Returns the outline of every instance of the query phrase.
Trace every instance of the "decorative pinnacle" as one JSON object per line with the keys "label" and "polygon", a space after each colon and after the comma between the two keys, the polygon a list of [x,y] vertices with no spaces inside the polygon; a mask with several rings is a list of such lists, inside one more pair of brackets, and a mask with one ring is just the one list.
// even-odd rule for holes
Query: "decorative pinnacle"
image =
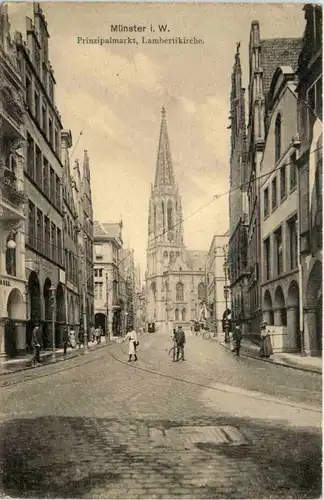
{"label": "decorative pinnacle", "polygon": [[162,118],[165,118],[166,114],[166,111],[164,106],[163,105],[161,110]]}

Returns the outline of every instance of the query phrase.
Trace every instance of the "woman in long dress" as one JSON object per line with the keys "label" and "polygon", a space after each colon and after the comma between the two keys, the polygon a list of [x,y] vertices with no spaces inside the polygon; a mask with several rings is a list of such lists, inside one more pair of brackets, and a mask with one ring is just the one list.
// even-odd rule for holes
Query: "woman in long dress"
{"label": "woman in long dress", "polygon": [[271,342],[270,333],[269,329],[267,327],[268,325],[266,321],[263,321],[261,325],[261,332],[260,337],[261,335],[260,350],[260,357],[263,357],[268,358],[273,354],[273,350]]}
{"label": "woman in long dress", "polygon": [[128,351],[129,357],[128,362],[132,361],[132,356],[134,356],[134,361],[137,361],[136,348],[138,344],[136,331],[131,328],[129,328],[129,330],[126,336],[124,337],[123,342],[125,342],[128,338],[129,343],[129,347]]}

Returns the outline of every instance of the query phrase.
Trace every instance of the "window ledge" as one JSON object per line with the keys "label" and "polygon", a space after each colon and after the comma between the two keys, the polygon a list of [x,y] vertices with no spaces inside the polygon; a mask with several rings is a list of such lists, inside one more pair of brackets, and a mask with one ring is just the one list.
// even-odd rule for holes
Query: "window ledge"
{"label": "window ledge", "polygon": [[295,185],[294,186],[290,188],[290,194],[297,190],[297,184]]}
{"label": "window ledge", "polygon": [[287,195],[285,195],[285,196],[281,198],[281,203],[280,201],[281,205],[286,199],[287,201]]}

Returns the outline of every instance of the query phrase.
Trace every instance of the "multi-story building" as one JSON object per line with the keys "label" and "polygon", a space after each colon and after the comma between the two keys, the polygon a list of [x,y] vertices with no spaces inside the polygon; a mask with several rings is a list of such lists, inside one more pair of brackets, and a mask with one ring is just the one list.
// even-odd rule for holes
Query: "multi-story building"
{"label": "multi-story building", "polygon": [[216,333],[222,333],[223,319],[229,316],[230,300],[229,293],[228,258],[229,231],[223,235],[214,235],[211,243],[206,262],[206,272],[207,294],[206,306],[207,312],[207,324],[208,328]]}
{"label": "multi-story building", "polygon": [[249,94],[248,145],[249,178],[248,193],[249,208],[248,245],[248,268],[249,274],[248,285],[250,320],[250,330],[257,333],[260,328],[260,322],[262,317],[260,279],[260,270],[259,266],[261,253],[260,224],[260,186],[261,164],[269,122],[268,109],[268,96],[273,75],[277,68],[282,65],[289,66],[295,71],[297,65],[298,57],[301,47],[301,39],[293,38],[260,39],[260,29],[258,21],[253,21],[250,33],[249,56]]}
{"label": "multi-story building", "polygon": [[121,297],[124,303],[124,331],[130,326],[135,327],[136,319],[136,277],[135,270],[134,249],[121,249],[121,255],[120,278],[122,283],[123,289],[123,294]]}
{"label": "multi-story building", "polygon": [[232,75],[232,81],[230,103],[231,154],[230,161],[230,188],[229,203],[230,233],[228,258],[229,262],[229,271],[231,295],[231,303],[232,319],[239,320],[244,330],[247,330],[249,318],[249,307],[247,290],[248,284],[247,252],[248,246],[248,199],[247,195],[248,179],[248,166],[247,143],[245,116],[245,90],[242,85],[242,73],[239,50],[240,45],[238,43]]}
{"label": "multi-story building", "polygon": [[119,336],[123,333],[124,309],[124,304],[120,297],[120,284],[123,280],[120,279],[121,271],[120,273],[121,262],[120,253],[123,244],[122,237],[122,222],[118,223],[101,223],[94,221],[94,275],[95,309],[95,326],[102,326],[104,333],[110,335]]}
{"label": "multi-story building", "polygon": [[201,302],[206,300],[205,269],[206,251],[189,251],[185,249],[183,234],[183,223],[181,199],[175,178],[171,156],[167,129],[165,108],[162,108],[162,116],[154,185],[151,190],[151,196],[149,202],[148,236],[146,285],[147,295],[147,319],[149,323],[154,322],[158,328],[166,328],[169,332],[171,322],[177,325],[189,326],[191,321],[200,315]]}
{"label": "multi-story building", "polygon": [[6,5],[2,3],[0,7],[0,147],[0,356],[14,356],[17,352],[26,350],[25,330],[26,314],[25,288],[24,221],[25,217],[24,210],[25,196],[23,191],[24,177],[23,171],[25,139],[24,118],[24,106],[23,102],[24,94],[14,42],[10,35],[10,27]]}
{"label": "multi-story building", "polygon": [[268,95],[267,106],[268,123],[261,166],[260,193],[260,211],[261,261],[260,277],[263,318],[268,322],[272,335],[272,342],[274,351],[300,351],[301,346],[300,323],[300,283],[298,241],[298,208],[297,171],[296,160],[300,143],[297,133],[297,107],[296,78],[295,71],[289,66],[278,67],[274,74]]}
{"label": "multi-story building", "polygon": [[27,40],[25,44],[21,33],[16,37],[20,69],[25,89],[26,121],[27,146],[24,179],[25,192],[29,198],[26,234],[26,251],[25,260],[28,285],[27,290],[28,311],[27,316],[27,343],[30,343],[32,330],[36,323],[42,323],[43,343],[45,347],[51,345],[53,340],[52,324],[53,304],[51,298],[55,298],[55,331],[56,343],[60,343],[62,328],[66,320],[65,289],[65,272],[63,246],[63,219],[62,182],[63,166],[61,160],[61,134],[62,126],[61,119],[55,104],[55,81],[52,67],[49,60],[49,35],[44,14],[38,3],[34,3],[34,19],[27,18]]}
{"label": "multi-story building", "polygon": [[300,81],[297,88],[298,100],[298,129],[300,136],[300,148],[298,161],[299,183],[300,241],[302,276],[302,321],[304,334],[302,348],[306,354],[319,354],[322,350],[322,209],[322,98],[322,5],[310,4],[304,7],[306,22],[302,48],[299,59],[297,73]]}
{"label": "multi-story building", "polygon": [[63,228],[65,273],[66,281],[65,285],[66,291],[66,321],[69,326],[78,331],[80,320],[80,285],[78,282],[78,272],[81,264],[78,253],[77,212],[75,202],[73,196],[73,180],[71,175],[69,154],[69,150],[72,146],[72,135],[70,130],[61,130],[62,163],[64,168],[62,180],[63,186],[63,209],[64,223]]}

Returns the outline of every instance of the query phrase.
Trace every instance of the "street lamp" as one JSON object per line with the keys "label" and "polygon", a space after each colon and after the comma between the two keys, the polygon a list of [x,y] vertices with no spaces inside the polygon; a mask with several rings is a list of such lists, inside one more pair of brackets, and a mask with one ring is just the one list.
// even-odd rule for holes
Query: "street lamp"
{"label": "street lamp", "polygon": [[230,340],[229,335],[229,331],[228,310],[228,306],[229,288],[227,284],[227,280],[228,264],[226,255],[225,253],[225,258],[223,267],[224,271],[225,286],[224,287],[224,295],[226,306],[225,304],[226,309],[225,328],[225,343],[229,343]]}
{"label": "street lamp", "polygon": [[52,306],[52,361],[55,362],[56,360],[56,355],[55,336],[55,325],[56,295],[56,289],[55,285],[50,287]]}
{"label": "street lamp", "polygon": [[88,342],[87,321],[86,299],[87,284],[86,253],[86,249],[87,235],[84,234],[83,260],[84,273],[83,278],[83,288],[82,292],[83,298],[83,322],[84,336],[83,340],[84,346],[84,354],[88,353]]}

